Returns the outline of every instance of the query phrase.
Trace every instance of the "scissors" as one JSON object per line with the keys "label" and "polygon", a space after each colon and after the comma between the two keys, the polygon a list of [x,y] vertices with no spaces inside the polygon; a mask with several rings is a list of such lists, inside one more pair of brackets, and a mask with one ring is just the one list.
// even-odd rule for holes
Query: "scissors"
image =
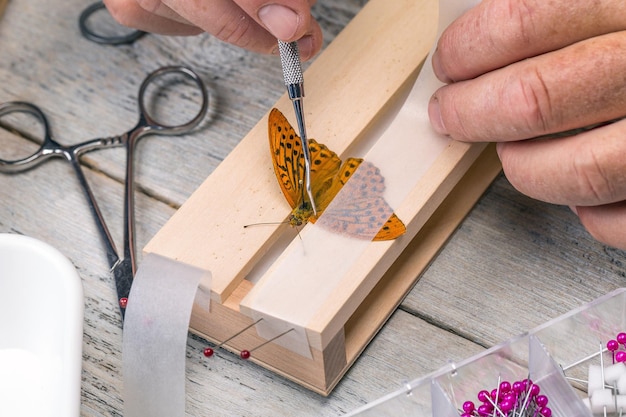
{"label": "scissors", "polygon": [[[42,110],[32,103],[16,101],[0,104],[0,117],[13,113],[26,113],[35,117],[42,126],[44,134],[41,146],[31,155],[22,159],[12,160],[0,160],[0,173],[15,173],[28,170],[51,158],[59,157],[69,162],[84,192],[105,248],[107,257],[115,282],[118,299],[123,320],[134,275],[136,271],[134,207],[134,183],[133,179],[135,146],[141,138],[148,135],[177,135],[189,132],[199,124],[207,113],[209,100],[207,91],[200,77],[190,69],[182,66],[169,66],[158,69],[147,76],[140,86],[138,97],[139,120],[135,127],[127,132],[117,136],[89,140],[70,146],[64,146],[53,139],[48,121]],[[125,193],[124,200],[124,248],[123,257],[119,256],[111,235],[82,169],[80,161],[81,155],[91,151],[120,146],[126,147]],[[201,93],[202,101],[198,113],[186,123],[175,125],[165,125],[152,118],[146,108],[146,90],[155,80],[168,74],[180,74],[192,80]]]}
{"label": "scissors", "polygon": [[79,27],[82,35],[86,38],[96,43],[108,45],[116,45],[131,44],[147,33],[145,31],[134,30],[122,35],[107,35],[99,33],[93,29],[89,22],[92,16],[97,12],[105,8],[104,4],[101,0],[86,7],[80,15],[79,20]]}

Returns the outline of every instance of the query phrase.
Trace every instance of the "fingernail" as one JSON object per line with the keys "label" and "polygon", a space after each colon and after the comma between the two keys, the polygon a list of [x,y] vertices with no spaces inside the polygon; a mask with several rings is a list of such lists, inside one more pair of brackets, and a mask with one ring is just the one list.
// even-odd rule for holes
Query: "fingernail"
{"label": "fingernail", "polygon": [[298,47],[302,61],[306,61],[313,57],[314,51],[314,47],[313,45],[314,41],[312,36],[306,36],[298,40]]}
{"label": "fingernail", "polygon": [[279,40],[288,41],[292,39],[297,30],[299,22],[299,17],[296,12],[289,8],[281,5],[273,4],[262,7],[257,14],[259,18],[268,31]]}
{"label": "fingernail", "polygon": [[449,135],[446,129],[441,116],[440,107],[439,101],[436,95],[433,95],[430,100],[428,107],[428,112],[431,124],[435,131],[440,134],[445,135]]}
{"label": "fingernail", "polygon": [[505,146],[505,142],[497,142],[496,145],[496,149],[497,155],[501,162],[502,162],[503,158],[503,154],[502,156],[503,150],[501,149]]}
{"label": "fingernail", "polygon": [[576,206],[572,205],[569,206],[569,207],[571,211],[575,213],[578,217],[578,211]]}
{"label": "fingernail", "polygon": [[451,83],[452,81],[445,73],[441,65],[440,56],[440,55],[436,49],[432,57],[432,68],[434,73],[439,80],[445,83]]}

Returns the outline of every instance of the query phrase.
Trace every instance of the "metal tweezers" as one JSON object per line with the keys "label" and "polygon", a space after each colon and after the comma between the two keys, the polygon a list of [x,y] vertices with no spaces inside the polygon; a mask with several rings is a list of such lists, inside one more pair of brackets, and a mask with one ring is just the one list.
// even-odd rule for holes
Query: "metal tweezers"
{"label": "metal tweezers", "polygon": [[284,79],[288,95],[293,104],[301,142],[305,165],[305,172],[304,185],[312,207],[314,214],[317,215],[316,205],[313,196],[311,188],[311,159],[306,130],[304,117],[303,104],[304,93],[303,76],[300,57],[297,42],[284,42],[279,40],[278,43]]}

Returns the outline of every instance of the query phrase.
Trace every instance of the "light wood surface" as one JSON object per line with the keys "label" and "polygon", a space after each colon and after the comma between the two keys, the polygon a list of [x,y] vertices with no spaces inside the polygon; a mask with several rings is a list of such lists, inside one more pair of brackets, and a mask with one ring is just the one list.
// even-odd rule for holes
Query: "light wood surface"
{"label": "light wood surface", "polygon": [[[338,416],[400,387],[403,382],[436,370],[450,360],[459,361],[626,284],[625,253],[596,243],[583,229],[568,208],[547,205],[521,196],[501,176],[489,189],[394,314],[327,399],[222,350],[209,360],[201,354],[206,342],[194,336],[189,338],[187,354],[187,414],[193,416],[273,416],[277,415]],[[31,100],[46,110],[58,141],[66,143],[122,132],[136,123],[136,89],[147,73],[165,64],[187,63],[201,73],[215,96],[210,118],[196,134],[172,138],[148,138],[139,145],[137,211],[138,248],[143,247],[285,91],[277,58],[256,55],[225,45],[208,36],[181,39],[148,35],[132,46],[104,47],[81,38],[77,24],[78,12],[90,2],[74,0],[49,2],[35,0],[9,3],[0,24],[0,101]],[[121,365],[121,330],[113,283],[90,213],[68,165],[58,159],[21,175],[0,175],[0,232],[29,234],[56,247],[72,260],[82,277],[85,293],[85,321],[83,355],[82,416],[123,416]],[[84,158],[88,176],[112,232],[121,247],[124,155],[122,149],[91,154]],[[314,6],[329,42],[364,4],[363,0],[327,1]]]}
{"label": "light wood surface", "polygon": [[[471,165],[486,178],[465,187],[463,199],[475,201],[500,170],[499,161],[474,163],[484,151],[495,156],[495,148],[486,149],[485,144],[469,144],[428,136],[431,126],[416,126],[414,115],[406,124],[401,115],[389,114],[389,108],[406,98],[403,111],[419,105],[414,94],[406,95],[431,47],[437,30],[437,4],[426,0],[389,2],[385,0],[371,0],[365,6],[304,73],[308,93],[305,109],[309,126],[308,133],[342,156],[362,156],[379,168],[388,190],[398,189],[393,207],[406,226],[406,233],[400,238],[383,242],[355,240],[320,228],[320,222],[299,228],[297,235],[284,222],[291,210],[277,185],[268,147],[268,117],[264,116],[229,155],[148,244],[144,250],[212,272],[200,286],[212,295],[212,309],[195,309],[191,321],[192,330],[211,340],[229,340],[223,346],[236,352],[248,346],[255,346],[295,327],[300,330],[284,336],[254,354],[250,359],[326,396],[357,357],[345,355],[349,351],[360,352],[398,304],[428,263],[428,258],[402,278],[404,292],[377,291],[377,307],[385,313],[377,320],[355,312],[413,239],[436,246],[431,251],[427,244],[421,247],[433,256],[472,206],[458,204],[455,216],[448,212],[446,232],[440,240],[424,234],[416,235]],[[382,119],[394,120],[384,135],[373,138]],[[294,116],[285,93],[274,106]],[[363,329],[346,337],[344,328],[349,319],[353,322],[349,327]],[[352,187],[355,194],[361,191],[353,182],[340,191]],[[419,85],[423,91],[428,85],[422,76]],[[219,304],[234,308],[230,313],[219,308]],[[241,329],[249,325],[255,327],[240,335]],[[258,221],[261,227],[243,227]],[[263,321],[257,327],[253,323],[262,317]],[[405,39],[416,39],[409,47]],[[386,281],[397,281],[396,277],[388,276]],[[264,339],[254,341],[257,334]]]}
{"label": "light wood surface", "polygon": [[[278,187],[273,186],[276,178],[268,156],[267,133],[267,117],[263,116],[232,153],[198,189],[176,215],[148,245],[146,251],[153,252],[212,271],[211,285],[212,297],[223,302],[253,268],[256,262],[284,232],[284,221],[291,210]],[[436,8],[429,0],[394,2],[393,7],[381,0],[377,0],[368,5],[350,27],[306,70],[306,94],[305,109],[307,124],[322,128],[309,130],[309,136],[316,137],[341,157],[345,157],[345,151],[366,128],[422,62],[436,34],[436,26],[424,21],[418,13],[421,8],[427,16],[435,16]],[[293,112],[288,98],[283,94],[275,106],[291,116]],[[384,20],[401,22],[404,29],[397,35]],[[243,223],[275,222],[264,227],[244,228]],[[412,37],[418,39],[412,48],[398,41]],[[375,42],[374,35],[388,38],[389,42]],[[220,218],[218,223],[204,212]],[[213,199],[214,194],[224,195],[223,199]],[[365,38],[359,44],[359,34]],[[363,104],[357,110],[354,103]],[[350,121],[338,124],[337,120]],[[202,250],[197,249],[201,242]]]}

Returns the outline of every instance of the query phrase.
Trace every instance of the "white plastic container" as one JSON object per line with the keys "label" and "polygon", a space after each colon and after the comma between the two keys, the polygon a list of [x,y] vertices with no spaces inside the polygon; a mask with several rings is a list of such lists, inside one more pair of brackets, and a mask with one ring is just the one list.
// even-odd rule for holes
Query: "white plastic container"
{"label": "white plastic container", "polygon": [[[586,380],[590,364],[599,362],[601,349],[620,332],[626,332],[626,288],[619,288],[593,301],[518,336],[457,363],[451,363],[430,374],[406,383],[402,388],[349,413],[344,417],[459,417],[460,407],[465,399],[476,399],[480,389],[494,388],[499,378],[511,382],[529,377],[541,388],[541,392],[548,397],[553,416],[580,417],[593,417],[589,400],[581,397],[580,392],[588,389]],[[607,400],[606,392],[602,392],[597,410],[602,410],[609,402],[620,407],[621,395],[611,397]],[[577,392],[565,375],[584,382]],[[610,364],[610,353],[603,349],[604,364]]]}
{"label": "white plastic container", "polygon": [[84,301],[81,281],[72,263],[56,249],[47,244],[32,238],[14,234],[0,234],[0,416],[25,417],[71,417],[80,415],[83,319]]}

